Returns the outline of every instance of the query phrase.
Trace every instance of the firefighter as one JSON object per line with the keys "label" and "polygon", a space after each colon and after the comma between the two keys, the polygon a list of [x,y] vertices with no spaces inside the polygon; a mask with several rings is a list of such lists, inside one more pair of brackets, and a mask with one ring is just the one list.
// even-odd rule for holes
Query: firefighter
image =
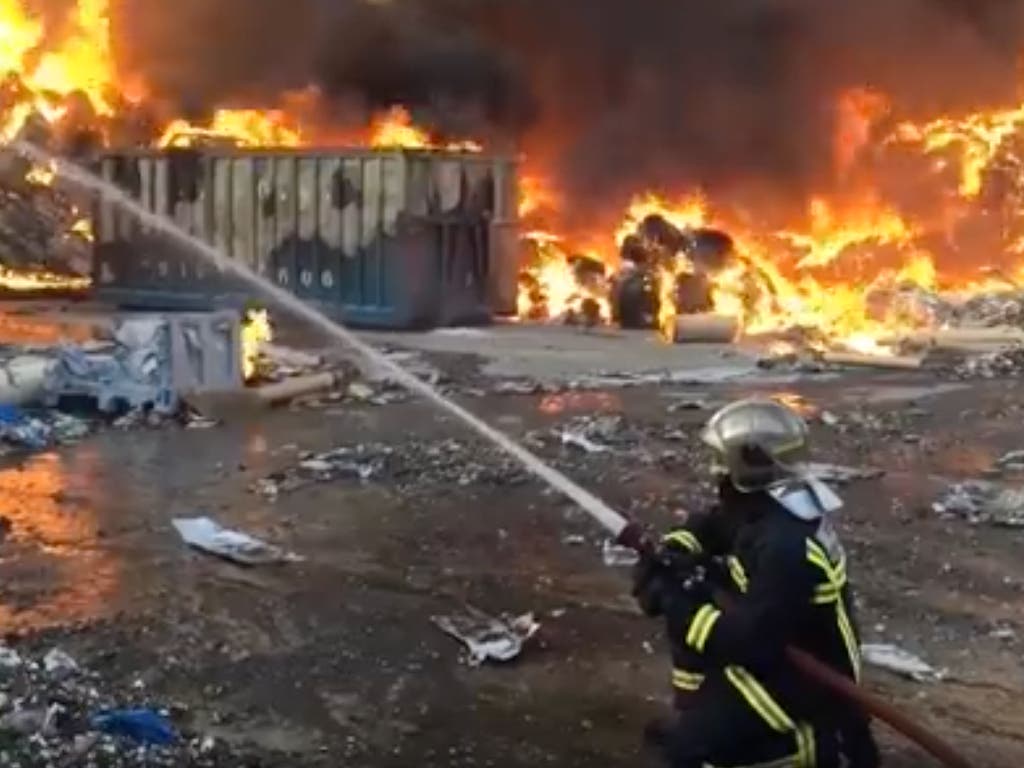
{"label": "firefighter", "polygon": [[837,768],[841,755],[852,768],[876,768],[880,759],[865,715],[797,673],[784,657],[785,646],[796,646],[850,679],[859,680],[861,663],[846,556],[829,517],[843,505],[831,488],[809,474],[803,464],[808,452],[808,429],[799,415],[776,401],[754,399],[735,402],[721,409],[709,421],[700,438],[714,453],[713,469],[719,478],[719,502],[707,513],[689,516],[683,525],[667,534],[656,552],[642,558],[635,575],[634,594],[645,614],[665,617],[672,651],[672,681],[677,713],[670,727],[652,728],[648,735],[661,747],[673,768],[753,766],[803,768]]}

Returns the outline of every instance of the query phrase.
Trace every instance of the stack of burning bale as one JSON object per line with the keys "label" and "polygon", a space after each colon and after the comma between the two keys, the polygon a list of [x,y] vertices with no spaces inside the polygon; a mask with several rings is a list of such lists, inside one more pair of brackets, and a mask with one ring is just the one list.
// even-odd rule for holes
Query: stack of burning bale
{"label": "stack of burning bale", "polygon": [[[713,309],[711,276],[729,264],[734,252],[732,237],[720,230],[702,227],[681,229],[657,214],[645,217],[633,233],[626,237],[621,246],[622,269],[615,282],[612,294],[612,317],[625,328],[659,328],[659,318],[669,317],[695,327],[694,319],[699,317],[706,330],[719,329],[709,335],[725,337],[717,340],[728,340],[735,334],[735,323],[712,321],[708,315]],[[672,301],[672,308],[661,307],[662,301]],[[662,283],[663,279],[673,281],[667,290]]]}
{"label": "stack of burning bale", "polygon": [[50,169],[37,167],[16,152],[0,150],[0,288],[19,290],[29,289],[80,290],[88,286],[91,255],[91,230],[89,224],[89,201],[75,199],[72,192],[63,188]]}

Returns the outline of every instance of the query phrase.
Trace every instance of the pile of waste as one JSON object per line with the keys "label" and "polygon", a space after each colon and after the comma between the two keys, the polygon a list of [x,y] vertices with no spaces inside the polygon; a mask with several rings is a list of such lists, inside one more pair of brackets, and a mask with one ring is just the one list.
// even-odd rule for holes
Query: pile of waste
{"label": "pile of waste", "polygon": [[241,757],[224,743],[209,736],[190,732],[175,722],[182,713],[161,705],[148,694],[141,682],[128,691],[115,693],[105,690],[101,676],[83,667],[65,651],[55,647],[39,657],[25,655],[10,647],[0,645],[0,764],[25,768],[51,768],[58,766],[188,766],[199,768],[240,764]]}
{"label": "pile of waste", "polygon": [[999,483],[976,480],[956,483],[948,487],[932,506],[933,510],[940,515],[966,520],[970,524],[987,524],[1008,528],[1024,528],[1024,489],[1007,487]]}
{"label": "pile of waste", "polygon": [[22,288],[81,290],[88,287],[92,254],[91,233],[84,212],[88,211],[89,201],[75,200],[68,191],[61,188],[55,176],[47,168],[36,168],[24,158],[12,152],[0,152],[0,263],[7,269],[38,276],[35,284],[27,283],[16,286]]}
{"label": "pile of waste", "polygon": [[295,464],[258,480],[250,490],[270,500],[312,484],[344,479],[360,482],[374,480],[386,481],[399,489],[431,485],[453,485],[461,487],[476,484],[510,485],[525,482],[526,476],[520,465],[492,447],[449,439],[437,442],[412,440],[398,444],[367,443],[340,447],[320,453],[302,453]]}

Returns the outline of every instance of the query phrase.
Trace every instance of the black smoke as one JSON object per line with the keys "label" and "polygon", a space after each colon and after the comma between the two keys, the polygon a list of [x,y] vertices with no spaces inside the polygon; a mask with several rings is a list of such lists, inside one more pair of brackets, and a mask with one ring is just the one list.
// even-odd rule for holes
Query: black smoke
{"label": "black smoke", "polygon": [[554,169],[571,200],[608,202],[642,187],[732,189],[750,185],[779,197],[799,196],[830,181],[836,98],[845,87],[866,86],[884,91],[909,117],[969,109],[1013,99],[1018,83],[1018,58],[1024,42],[1024,0],[519,0],[115,0],[114,27],[121,66],[144,76],[160,97],[197,115],[215,105],[268,102],[280,91],[317,84],[340,116],[400,103],[442,133],[478,133],[507,138]]}

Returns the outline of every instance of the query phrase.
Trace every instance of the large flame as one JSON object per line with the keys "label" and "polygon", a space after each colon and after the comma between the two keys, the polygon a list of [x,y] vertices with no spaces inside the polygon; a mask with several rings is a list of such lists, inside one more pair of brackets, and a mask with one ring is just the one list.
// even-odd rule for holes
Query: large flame
{"label": "large flame", "polygon": [[[1024,279],[1024,152],[1024,104],[1004,104],[966,115],[938,114],[910,121],[886,95],[861,87],[836,95],[833,179],[784,217],[684,187],[647,193],[643,179],[636,179],[636,197],[626,210],[569,227],[571,205],[550,169],[532,163],[522,181],[519,213],[524,225],[526,258],[519,309],[522,316],[610,318],[610,273],[618,268],[620,245],[652,214],[681,231],[711,226],[729,233],[735,246],[732,258],[708,273],[713,311],[736,316],[747,334],[801,329],[815,343],[884,354],[877,340],[899,329],[931,321],[917,308],[883,298],[911,290],[971,292],[1019,286]],[[146,83],[129,80],[117,71],[111,53],[108,0],[69,0],[67,15],[58,29],[46,29],[28,0],[0,0],[0,142],[14,137],[36,116],[55,128],[81,121],[84,108],[94,130],[117,117],[120,110],[149,103]],[[224,105],[201,122],[165,117],[149,140],[161,147],[224,141],[245,147],[337,145],[475,152],[482,147],[475,141],[449,141],[417,125],[408,110],[400,105],[368,119],[326,128],[317,118],[318,93],[309,88],[297,99],[283,93],[277,104]],[[659,326],[667,331],[674,325],[676,280],[703,267],[683,257],[656,263]],[[890,181],[909,179],[903,167],[887,176],[883,171],[889,152],[914,159],[913,195]],[[43,187],[54,182],[50,167],[30,168],[26,181]],[[43,281],[43,276],[24,278],[2,271],[0,284],[15,287]],[[88,220],[78,219],[66,235],[90,239]],[[596,261],[608,265],[607,275],[594,268]]]}

